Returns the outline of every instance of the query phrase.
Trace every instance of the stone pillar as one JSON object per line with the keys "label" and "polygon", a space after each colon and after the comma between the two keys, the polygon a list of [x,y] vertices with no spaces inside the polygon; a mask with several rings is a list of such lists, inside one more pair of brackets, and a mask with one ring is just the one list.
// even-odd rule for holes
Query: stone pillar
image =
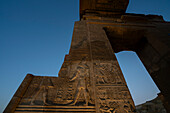
{"label": "stone pillar", "polygon": [[163,102],[167,111],[170,112],[170,95],[170,87],[169,89],[170,84],[169,79],[170,79],[169,75],[170,71],[170,52],[169,45],[166,43],[169,43],[169,39],[168,36],[164,37],[159,34],[160,33],[159,30],[156,34],[156,32],[148,34],[147,36],[148,36],[146,40],[148,41],[143,45],[143,47],[137,51],[137,53],[139,57],[143,63],[154,81],[160,90],[162,95],[163,95],[164,99],[164,101]]}

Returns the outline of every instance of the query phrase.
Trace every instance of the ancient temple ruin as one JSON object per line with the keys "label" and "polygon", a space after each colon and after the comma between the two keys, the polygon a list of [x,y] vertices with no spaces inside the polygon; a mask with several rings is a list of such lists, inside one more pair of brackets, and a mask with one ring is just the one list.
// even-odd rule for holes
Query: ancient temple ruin
{"label": "ancient temple ruin", "polygon": [[115,55],[115,53],[125,50],[135,51],[143,62],[151,76],[161,91],[164,104],[167,110],[170,108],[168,103],[170,91],[168,86],[170,86],[168,79],[167,81],[169,70],[169,55],[169,46],[170,44],[168,38],[170,38],[168,34],[170,30],[170,23],[164,21],[162,16],[153,15],[131,14],[125,13],[127,7],[129,2],[128,0],[80,0],[80,21],[75,22],[73,34],[70,51],[68,55],[66,55],[58,77],[45,77],[28,74],[25,78],[3,113],[40,113],[44,112],[51,113],[74,113],[72,112],[81,113],[135,113],[135,106],[122,73]]}

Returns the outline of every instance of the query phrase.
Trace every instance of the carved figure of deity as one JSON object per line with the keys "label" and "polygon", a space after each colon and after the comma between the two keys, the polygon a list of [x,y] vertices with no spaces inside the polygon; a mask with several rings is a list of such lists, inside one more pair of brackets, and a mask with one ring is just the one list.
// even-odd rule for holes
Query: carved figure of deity
{"label": "carved figure of deity", "polygon": [[78,80],[76,81],[78,81],[77,84],[77,88],[74,99],[72,105],[75,105],[77,102],[79,98],[80,94],[84,93],[83,94],[85,99],[86,104],[84,105],[88,105],[89,99],[88,99],[87,84],[88,86],[87,81],[89,73],[89,68],[85,61],[82,61],[77,67],[77,69],[75,73],[71,79],[70,81]]}

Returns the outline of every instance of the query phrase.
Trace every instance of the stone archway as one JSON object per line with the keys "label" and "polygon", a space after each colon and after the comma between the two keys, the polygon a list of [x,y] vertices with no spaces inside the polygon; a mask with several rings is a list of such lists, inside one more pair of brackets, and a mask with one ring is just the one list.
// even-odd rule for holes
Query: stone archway
{"label": "stone archway", "polygon": [[167,78],[169,78],[168,74],[170,73],[170,59],[169,61],[170,55],[169,48],[166,43],[164,43],[162,42],[162,38],[163,38],[168,41],[168,39],[167,37],[159,37],[161,36],[159,34],[154,31],[158,31],[152,28],[148,29],[147,27],[147,29],[135,27],[127,27],[121,26],[123,27],[104,27],[104,29],[108,38],[115,53],[117,53],[121,51],[132,51],[136,52],[139,57],[146,68],[150,75],[154,81],[156,85],[157,85],[161,92],[160,97],[161,97],[165,107],[168,109],[170,108],[168,103],[170,102],[170,98],[169,96],[170,92],[169,88],[170,84]]}

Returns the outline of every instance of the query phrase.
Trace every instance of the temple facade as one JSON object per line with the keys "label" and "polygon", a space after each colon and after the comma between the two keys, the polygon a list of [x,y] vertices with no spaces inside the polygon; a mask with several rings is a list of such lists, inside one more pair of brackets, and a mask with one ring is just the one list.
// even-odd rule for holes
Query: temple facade
{"label": "temple facade", "polygon": [[137,53],[161,91],[165,107],[168,109],[169,105],[169,89],[168,85],[170,86],[168,81],[166,80],[169,66],[169,42],[167,41],[169,37],[168,33],[170,30],[170,23],[164,21],[162,16],[153,15],[131,14],[125,13],[127,7],[129,2],[128,0],[80,0],[80,21],[75,22],[72,40],[69,54],[65,56],[64,62],[60,70],[58,77],[49,77],[35,76],[31,74],[27,75],[3,113],[35,113],[39,112],[66,113],[66,112],[71,113],[75,112],[78,113],[131,113],[136,113],[135,106],[128,88],[115,55],[115,53],[126,50],[134,51]]}

